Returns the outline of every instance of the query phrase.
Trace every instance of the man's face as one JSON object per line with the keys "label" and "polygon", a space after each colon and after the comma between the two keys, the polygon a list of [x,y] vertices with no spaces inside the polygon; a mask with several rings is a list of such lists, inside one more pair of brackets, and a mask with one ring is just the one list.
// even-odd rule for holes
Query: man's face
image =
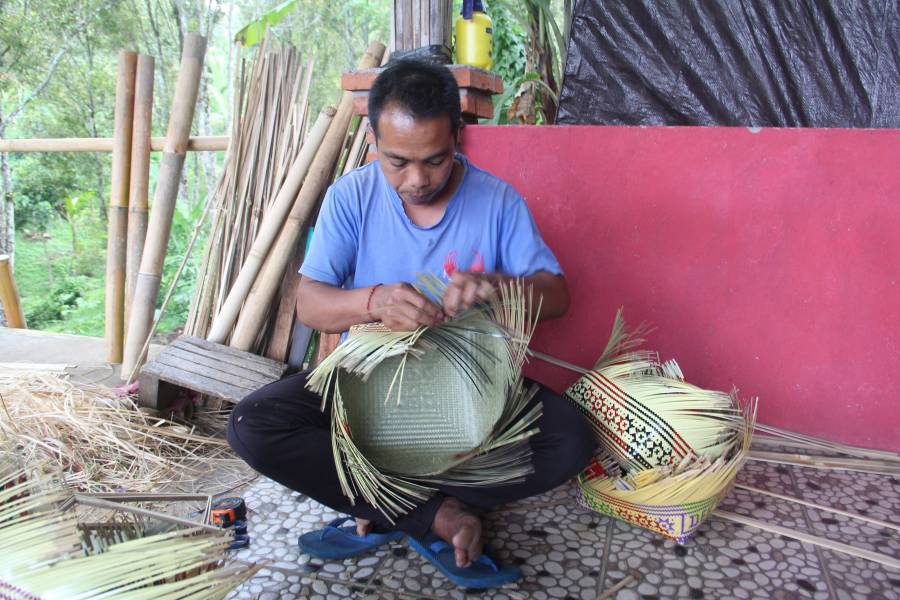
{"label": "man's face", "polygon": [[413,206],[429,205],[444,190],[452,174],[457,140],[447,115],[429,119],[416,119],[392,103],[384,108],[379,116],[376,146],[381,167],[388,182],[406,204]]}

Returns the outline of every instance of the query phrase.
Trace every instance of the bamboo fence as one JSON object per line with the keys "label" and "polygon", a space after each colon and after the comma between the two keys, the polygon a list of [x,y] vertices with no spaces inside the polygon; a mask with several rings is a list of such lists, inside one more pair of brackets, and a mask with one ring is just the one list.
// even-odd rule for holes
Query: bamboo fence
{"label": "bamboo fence", "polygon": [[150,144],[152,125],[152,114],[154,79],[154,57],[140,54],[137,59],[137,70],[135,87],[134,116],[132,136],[127,245],[125,304],[125,323],[128,321],[136,280],[147,229],[150,159]]}
{"label": "bamboo fence", "polygon": [[180,72],[177,80],[167,134],[167,141],[160,167],[145,244],[135,287],[134,299],[130,314],[122,373],[132,372],[145,359],[142,349],[146,340],[152,333],[152,324],[172,221],[199,85],[206,47],[206,38],[196,34],[185,36]]}
{"label": "bamboo fence", "polygon": [[112,166],[108,215],[107,261],[105,295],[105,333],[107,362],[121,363],[123,348],[126,257],[126,241],[128,222],[128,202],[129,182],[137,53],[122,50],[119,57],[114,125],[114,146],[112,154]]}

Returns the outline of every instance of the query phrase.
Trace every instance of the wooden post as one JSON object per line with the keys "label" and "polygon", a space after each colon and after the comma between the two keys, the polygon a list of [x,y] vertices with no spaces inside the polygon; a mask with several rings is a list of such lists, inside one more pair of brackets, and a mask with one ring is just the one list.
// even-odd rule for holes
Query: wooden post
{"label": "wooden post", "polygon": [[145,342],[152,333],[153,317],[160,286],[161,274],[171,229],[172,220],[196,102],[206,47],[206,38],[197,34],[190,34],[185,37],[181,61],[166,138],[166,143],[160,165],[146,240],[137,277],[128,326],[128,331],[122,370],[123,377],[129,377],[143,361],[142,350]]}
{"label": "wooden post", "polygon": [[125,303],[125,322],[128,322],[140,260],[147,231],[149,182],[154,76],[154,57],[140,54],[137,59],[137,71],[135,87],[134,115],[132,136],[127,245]]}
{"label": "wooden post", "polygon": [[21,306],[20,299],[11,268],[10,256],[6,255],[0,255],[0,304],[2,304],[8,327],[23,329],[27,328],[24,315]]}
{"label": "wooden post", "polygon": [[217,343],[224,343],[236,319],[242,305],[266,257],[295,201],[299,201],[298,193],[328,130],[336,111],[332,106],[326,106],[321,111],[303,146],[289,170],[282,186],[266,213],[256,237],[235,281],[232,286],[219,312],[214,319],[207,340]]}
{"label": "wooden post", "polygon": [[453,2],[449,0],[393,0],[391,15],[391,39],[390,44],[391,54],[398,54],[402,56],[404,52],[424,47],[441,46],[445,49],[449,59],[452,44]]}
{"label": "wooden post", "polygon": [[[232,347],[248,351],[255,342],[268,315],[271,302],[282,280],[284,271],[305,228],[309,217],[334,175],[335,163],[344,145],[353,110],[353,93],[345,92],[325,137],[278,239],[266,260],[245,302],[230,343]],[[361,61],[359,68],[371,68],[379,65],[386,46],[374,41],[369,47]]]}
{"label": "wooden post", "polygon": [[122,361],[124,325],[124,300],[129,177],[134,103],[134,90],[137,53],[122,50],[119,57],[116,94],[110,195],[108,209],[108,233],[105,302],[105,326],[106,358],[108,362],[117,363]]}

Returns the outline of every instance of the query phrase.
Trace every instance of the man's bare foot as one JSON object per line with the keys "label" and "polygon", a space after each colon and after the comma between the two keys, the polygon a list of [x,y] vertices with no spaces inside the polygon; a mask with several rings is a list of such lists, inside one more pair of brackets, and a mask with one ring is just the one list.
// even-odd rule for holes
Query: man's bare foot
{"label": "man's bare foot", "polygon": [[373,522],[362,518],[357,517],[355,518],[356,526],[356,532],[358,536],[363,537],[372,531],[373,527]]}
{"label": "man's bare foot", "polygon": [[455,560],[458,567],[463,568],[470,566],[481,555],[483,543],[482,538],[482,524],[480,518],[467,506],[455,498],[447,497],[443,501],[438,510],[432,525],[433,532],[445,541],[453,546],[455,551]]}

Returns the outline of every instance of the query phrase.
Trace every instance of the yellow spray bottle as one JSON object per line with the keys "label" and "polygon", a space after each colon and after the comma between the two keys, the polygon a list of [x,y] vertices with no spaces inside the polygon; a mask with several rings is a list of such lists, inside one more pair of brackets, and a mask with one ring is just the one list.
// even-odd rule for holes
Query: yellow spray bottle
{"label": "yellow spray bottle", "polygon": [[456,45],[456,63],[465,64],[489,70],[492,65],[492,22],[490,18],[484,11],[482,0],[463,0],[461,12],[455,23]]}

